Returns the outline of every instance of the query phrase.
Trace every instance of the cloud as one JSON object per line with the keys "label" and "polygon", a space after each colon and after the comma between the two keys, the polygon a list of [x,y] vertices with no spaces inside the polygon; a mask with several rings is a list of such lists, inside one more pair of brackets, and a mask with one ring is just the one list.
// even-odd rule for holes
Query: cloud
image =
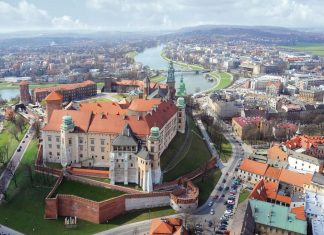
{"label": "cloud", "polygon": [[52,17],[47,11],[39,8],[33,4],[26,1],[27,0],[22,0],[15,5],[0,1],[0,31],[6,31],[29,30],[40,30],[65,29],[63,30],[72,29],[83,29],[87,28],[87,25],[82,23],[78,19],[74,19],[70,16],[66,15],[62,16],[56,16]]}
{"label": "cloud", "polygon": [[81,23],[78,19],[72,19],[72,17],[68,16],[64,15],[66,16],[58,17],[54,17],[51,21],[53,28],[58,29],[68,30],[71,29],[86,29],[88,28],[86,24]]}

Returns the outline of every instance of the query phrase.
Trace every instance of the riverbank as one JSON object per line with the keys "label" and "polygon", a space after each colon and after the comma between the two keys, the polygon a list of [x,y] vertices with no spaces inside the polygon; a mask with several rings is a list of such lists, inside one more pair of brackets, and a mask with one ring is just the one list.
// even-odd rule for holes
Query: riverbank
{"label": "riverbank", "polygon": [[[173,61],[173,63],[179,66],[179,67],[193,70],[204,70],[204,67],[200,66],[202,65],[192,64],[188,64],[181,62],[177,61]],[[171,61],[171,59],[167,58],[163,51],[162,50],[161,54],[160,54],[163,59],[167,61]]]}
{"label": "riverbank", "polygon": [[130,51],[132,52],[128,52],[126,55],[126,57],[127,57],[134,60],[135,58],[138,54],[138,52],[136,51]]}
{"label": "riverbank", "polygon": [[[19,83],[9,82],[0,82],[0,90],[3,89],[19,89]],[[42,87],[43,88],[52,86],[61,85],[57,83],[30,83],[29,87],[32,88],[30,89]]]}
{"label": "riverbank", "polygon": [[222,89],[229,87],[232,83],[233,82],[233,78],[232,74],[225,72],[218,72],[214,71],[207,74],[210,76],[215,80],[216,80],[216,84],[211,88],[208,90],[207,91],[207,92],[211,92]]}

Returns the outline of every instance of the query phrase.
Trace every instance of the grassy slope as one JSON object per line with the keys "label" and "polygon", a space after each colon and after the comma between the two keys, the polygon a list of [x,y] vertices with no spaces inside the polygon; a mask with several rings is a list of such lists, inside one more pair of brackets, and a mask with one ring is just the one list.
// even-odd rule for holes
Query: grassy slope
{"label": "grassy slope", "polygon": [[64,180],[55,193],[56,194],[69,194],[86,198],[92,200],[96,201],[100,201],[119,196],[125,194],[125,193],[119,191],[93,186],[79,182],[68,180]]}
{"label": "grassy slope", "polygon": [[[29,86],[30,89],[37,88],[42,88],[54,86],[60,85],[64,85],[65,84],[51,83],[31,83]],[[3,89],[18,89],[19,87],[19,83],[7,82],[0,82],[0,90]],[[103,87],[104,83],[102,82],[98,82],[97,84],[97,88],[100,89]]]}
{"label": "grassy slope", "polygon": [[173,180],[198,168],[203,165],[209,158],[210,160],[211,155],[205,143],[199,133],[200,133],[198,129],[195,125],[193,120],[191,118],[189,123],[190,138],[190,144],[184,150],[184,157],[173,169],[168,172],[164,174],[163,179],[165,181],[169,181]]}
{"label": "grassy slope", "polygon": [[[43,175],[37,174],[34,176],[37,181],[32,188],[24,168],[20,165],[17,170],[19,193],[15,189],[14,185],[12,182],[9,187],[9,196],[10,200],[0,206],[0,223],[27,234],[91,234],[116,227],[123,224],[136,222],[152,218],[167,216],[176,213],[169,207],[141,210],[127,213],[112,220],[107,224],[93,224],[85,221],[79,220],[77,229],[66,229],[64,226],[63,218],[59,218],[59,220],[44,220],[44,199],[51,189],[52,188],[48,186],[53,184],[53,178],[44,177]],[[33,164],[35,160],[37,152],[37,142],[34,140],[28,147],[22,160],[23,164]]]}
{"label": "grassy slope", "polygon": [[221,79],[217,82],[216,82],[214,86],[209,90],[207,91],[214,91],[218,90],[223,89],[231,85],[232,81],[231,79],[231,75],[229,73],[225,72],[214,72],[216,71],[209,73],[210,76],[216,79]]}
{"label": "grassy slope", "polygon": [[[173,63],[181,67],[182,68],[186,69],[199,70],[203,70],[204,68],[203,66],[196,64],[189,64],[178,61],[173,61]],[[170,61],[170,59],[166,57],[163,51],[162,50],[161,54],[160,54],[163,59],[167,61]]]}
{"label": "grassy slope", "polygon": [[156,75],[158,76],[151,77],[150,80],[152,82],[158,82],[166,80],[166,77],[162,75]]}
{"label": "grassy slope", "polygon": [[[23,133],[21,133],[19,131],[18,139],[20,140],[18,141],[13,137],[11,135],[5,128],[9,126],[9,122],[8,121],[4,121],[4,130],[1,132],[0,137],[0,147],[4,145],[9,139],[9,158],[11,158],[11,157],[15,151],[18,145],[26,133],[29,127],[29,124],[25,126]],[[0,163],[0,167],[1,169],[1,165]]]}
{"label": "grassy slope", "polygon": [[215,186],[220,178],[222,173],[221,172],[219,169],[210,169],[205,176],[201,176],[198,178],[194,180],[195,185],[199,187],[199,205],[201,205],[205,203],[208,199]]}

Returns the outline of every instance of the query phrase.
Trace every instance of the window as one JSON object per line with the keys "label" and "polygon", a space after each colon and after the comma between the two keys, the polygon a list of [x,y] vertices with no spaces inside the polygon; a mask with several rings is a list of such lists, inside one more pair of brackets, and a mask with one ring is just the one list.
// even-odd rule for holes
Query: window
{"label": "window", "polygon": [[52,140],[51,136],[46,136],[48,137],[48,141],[51,141]]}
{"label": "window", "polygon": [[81,137],[79,137],[79,143],[82,144],[83,142],[83,138]]}
{"label": "window", "polygon": [[60,142],[60,137],[58,136],[56,136],[56,142]]}
{"label": "window", "polygon": [[104,160],[104,156],[102,156],[102,160]]}
{"label": "window", "polygon": [[92,146],[90,147],[91,151],[94,151],[94,146]]}
{"label": "window", "polygon": [[49,144],[49,148],[52,148],[52,144]]}
{"label": "window", "polygon": [[70,137],[68,140],[68,144],[71,145],[72,145],[72,139]]}
{"label": "window", "polygon": [[60,145],[55,146],[58,148],[56,149],[60,149]]}
{"label": "window", "polygon": [[94,144],[95,142],[94,138],[91,138],[90,141],[91,144]]}
{"label": "window", "polygon": [[132,155],[129,155],[129,159],[130,161],[132,157],[130,156]]}
{"label": "window", "polygon": [[79,154],[79,157],[82,158],[83,156],[83,154]]}
{"label": "window", "polygon": [[57,152],[57,156],[60,156],[60,152]]}
{"label": "window", "polygon": [[104,152],[105,150],[105,148],[103,147],[101,147],[101,152]]}
{"label": "window", "polygon": [[83,145],[79,145],[79,150],[82,151],[83,151]]}
{"label": "window", "polygon": [[101,145],[104,145],[105,144],[105,140],[103,139],[99,140],[101,141]]}
{"label": "window", "polygon": [[52,152],[49,152],[49,155],[52,155]]}
{"label": "window", "polygon": [[131,167],[133,167],[133,164],[131,162]]}

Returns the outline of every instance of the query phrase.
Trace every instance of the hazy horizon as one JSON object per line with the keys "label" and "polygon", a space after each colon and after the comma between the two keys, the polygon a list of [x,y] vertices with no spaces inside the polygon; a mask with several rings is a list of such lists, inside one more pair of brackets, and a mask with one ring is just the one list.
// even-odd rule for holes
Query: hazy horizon
{"label": "hazy horizon", "polygon": [[203,25],[266,26],[275,26],[293,28],[324,28],[324,15],[320,13],[324,11],[324,2],[316,0],[305,1],[299,0],[270,0],[266,2],[259,0],[187,0],[166,0],[162,1],[156,0],[64,0],[51,1],[31,0],[1,0],[0,5],[0,33],[8,33],[26,31],[56,31],[60,32],[71,31],[87,32],[104,31],[137,32],[162,31],[174,30],[182,28]]}

